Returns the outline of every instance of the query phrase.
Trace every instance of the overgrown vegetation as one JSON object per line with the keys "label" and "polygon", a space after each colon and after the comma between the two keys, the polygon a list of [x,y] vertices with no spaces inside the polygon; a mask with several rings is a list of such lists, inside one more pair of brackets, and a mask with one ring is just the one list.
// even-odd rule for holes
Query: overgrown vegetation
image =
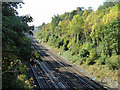
{"label": "overgrown vegetation", "polygon": [[[9,88],[9,89],[13,88],[30,89],[30,86],[27,80],[26,72],[26,67],[25,62],[29,60],[31,53],[31,43],[30,39],[28,39],[25,35],[25,33],[29,33],[30,30],[33,30],[33,26],[28,26],[27,22],[32,22],[32,17],[29,15],[22,16],[18,16],[18,12],[16,10],[20,5],[20,8],[22,3],[11,2],[7,3],[3,2],[2,5],[2,39],[2,74],[3,88]],[[17,77],[19,74],[19,78]]]}
{"label": "overgrown vegetation", "polygon": [[67,12],[61,15],[55,15],[52,19],[51,23],[46,24],[44,23],[40,26],[38,31],[36,34],[36,36],[41,42],[46,43],[65,52],[69,52],[71,53],[71,57],[78,56],[79,58],[72,61],[76,61],[80,63],[81,64],[94,65],[94,64],[106,66],[111,70],[117,70],[120,68],[119,59],[118,57],[120,56],[120,36],[119,32],[120,25],[119,27],[120,20],[120,16],[119,18],[118,13],[120,13],[119,6],[120,8],[120,2],[115,2],[117,3],[111,2],[105,2],[103,5],[98,8],[98,10],[94,11],[89,7],[88,9],[84,9],[80,7],[79,7],[71,12]]}

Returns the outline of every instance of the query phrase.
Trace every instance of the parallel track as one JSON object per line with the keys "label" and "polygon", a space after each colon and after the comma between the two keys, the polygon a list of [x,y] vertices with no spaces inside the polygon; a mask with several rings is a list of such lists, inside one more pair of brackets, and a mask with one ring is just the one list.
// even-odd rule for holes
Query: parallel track
{"label": "parallel track", "polygon": [[[83,82],[86,80],[93,84],[93,86],[98,87],[96,89],[100,88],[100,89],[105,89],[108,88],[108,89],[111,89],[109,88],[110,87],[104,86],[105,88],[103,88],[103,86],[94,81],[88,77],[87,77],[84,74],[79,71],[75,67],[71,65],[71,67],[69,67],[67,66],[67,63],[61,57],[58,57],[57,55],[55,55],[50,50],[47,50],[47,52],[44,52],[47,53],[49,56],[51,56],[51,58],[53,58],[57,63],[61,64],[62,66],[64,66],[64,67],[68,67],[68,68],[65,68],[71,72],[76,72],[78,75],[82,75],[83,77],[86,77],[86,78],[84,78],[85,80]],[[43,47],[42,45],[39,45],[40,47],[42,47],[41,49],[44,48],[43,51],[47,48]],[[80,77],[77,76],[79,79],[81,79]],[[60,63],[61,61],[65,63]],[[70,68],[70,69],[67,69]],[[48,52],[48,53],[47,52]],[[54,57],[53,56],[54,56]],[[75,75],[76,76],[76,75]],[[83,79],[83,78],[82,79]],[[86,82],[85,83],[86,83]]]}
{"label": "parallel track", "polygon": [[[49,74],[48,72],[51,70],[51,73],[55,76],[53,77],[57,78],[60,84],[56,83],[56,82],[53,78],[52,80],[49,78],[47,78],[51,81],[49,82],[46,79],[45,81],[49,87],[50,88],[52,89],[54,86],[54,88],[58,88],[62,87],[59,85],[61,84],[63,88],[68,89],[73,89],[71,88],[77,89],[96,90],[101,89],[99,90],[104,90],[104,88],[95,84],[95,86],[94,86],[87,82],[85,80],[75,73],[70,69],[68,67],[62,59],[56,56],[52,53],[49,51],[45,52],[45,50],[47,50],[46,48],[42,46],[38,47],[36,44],[36,41],[33,41],[34,45],[33,43],[33,47],[37,50],[40,50],[41,51],[40,54],[43,59],[44,59],[42,63],[38,61],[39,66],[38,64],[37,66],[38,70],[44,72],[45,75],[47,73],[48,75],[45,76],[49,77]],[[62,67],[62,70],[66,71],[66,73],[64,72],[59,71],[57,68],[58,67]],[[40,84],[39,86],[41,87],[39,88],[45,87]],[[70,67],[73,68],[75,71],[80,72],[78,71],[74,68],[74,67]],[[48,70],[44,68],[46,67],[50,68]],[[39,84],[40,82],[41,84],[41,82],[38,81],[40,80],[37,80]],[[48,84],[51,82],[55,82],[50,84]],[[44,77],[44,76],[42,73],[41,75]],[[44,65],[42,64],[43,62],[44,64]],[[41,70],[39,69],[40,67],[41,69]],[[62,61],[63,63],[60,62]],[[37,78],[37,76],[35,77]],[[43,48],[40,48],[41,47]]]}
{"label": "parallel track", "polygon": [[[49,62],[50,63],[43,61],[47,67],[49,67],[49,68],[51,71],[56,71],[54,73],[55,76],[59,78],[60,81],[66,86],[66,88],[68,88],[68,89],[72,89],[73,87],[74,89],[80,89],[76,87],[74,84],[75,83],[69,80],[69,78],[66,78],[66,76],[54,68],[55,67],[55,64],[53,64]],[[44,59],[47,59],[44,57]],[[59,73],[58,75],[57,73]],[[42,53],[41,53],[42,54]],[[42,56],[42,55],[41,56]],[[67,81],[67,82],[66,82]]]}

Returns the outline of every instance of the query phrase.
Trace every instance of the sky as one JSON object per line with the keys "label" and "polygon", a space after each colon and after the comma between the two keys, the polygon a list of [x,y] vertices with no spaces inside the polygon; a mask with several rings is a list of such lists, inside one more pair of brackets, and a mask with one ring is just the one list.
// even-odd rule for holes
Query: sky
{"label": "sky", "polygon": [[102,5],[105,0],[29,0],[31,1],[27,0],[23,0],[24,3],[26,3],[22,5],[22,8],[17,9],[18,12],[20,16],[23,15],[29,14],[33,17],[34,21],[28,25],[40,26],[43,22],[48,23],[50,23],[52,19],[53,16],[58,14],[60,15],[65,13],[66,12],[70,12],[74,10],[76,10],[77,7],[83,7],[87,8],[90,7],[88,6],[93,7],[94,11],[98,9],[97,8],[101,5]]}

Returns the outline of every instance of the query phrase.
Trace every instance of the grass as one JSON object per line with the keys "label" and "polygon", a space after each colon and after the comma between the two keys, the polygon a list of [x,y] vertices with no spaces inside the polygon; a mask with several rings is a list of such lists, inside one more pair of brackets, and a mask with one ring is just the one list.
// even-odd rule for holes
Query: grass
{"label": "grass", "polygon": [[109,70],[109,68],[107,66],[94,64],[95,65],[91,65],[89,66],[85,64],[80,65],[85,68],[89,71],[90,71],[90,73],[94,75],[94,77],[95,75],[98,80],[102,80],[106,77],[108,77],[112,79],[113,80],[118,82],[118,70],[113,70],[115,71]]}

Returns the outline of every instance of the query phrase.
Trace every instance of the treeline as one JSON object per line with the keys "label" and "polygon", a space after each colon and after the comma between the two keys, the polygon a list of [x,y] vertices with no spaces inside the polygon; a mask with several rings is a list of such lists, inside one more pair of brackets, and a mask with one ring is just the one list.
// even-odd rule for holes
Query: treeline
{"label": "treeline", "polygon": [[104,2],[104,4],[99,7],[98,10],[95,11],[94,12],[90,6],[88,9],[84,9],[83,7],[77,7],[77,9],[72,11],[73,12],[65,12],[64,14],[60,15],[54,15],[54,17],[52,17],[52,19],[51,23],[46,24],[44,23],[40,26],[38,32],[36,33],[36,37],[41,41],[44,43],[47,43],[52,46],[61,50],[68,51],[70,51],[71,55],[72,56],[76,56],[80,58],[76,60],[81,64],[94,65],[92,64],[105,65],[109,67],[109,69],[115,70],[113,69],[119,69],[120,67],[119,63],[120,49],[120,36],[119,31],[120,25],[119,27],[120,22],[120,18],[118,15],[120,12],[120,8],[119,10],[120,4],[119,2],[114,3],[112,2]]}
{"label": "treeline", "polygon": [[[29,30],[33,30],[33,26],[28,26],[27,22],[32,22],[33,19],[32,18],[30,15],[20,16],[18,16],[18,12],[16,10],[19,6],[20,8],[22,3],[14,2],[4,3],[6,2],[2,3],[2,36],[2,87],[5,88],[21,88],[25,89],[26,87],[28,90],[29,86],[28,83],[25,83],[25,80],[27,80],[26,75],[26,66],[24,62],[29,60],[29,58],[31,54],[31,43],[30,39],[28,39],[25,35],[25,33],[32,32]],[[21,75],[20,79],[17,78],[18,74],[19,76]]]}

